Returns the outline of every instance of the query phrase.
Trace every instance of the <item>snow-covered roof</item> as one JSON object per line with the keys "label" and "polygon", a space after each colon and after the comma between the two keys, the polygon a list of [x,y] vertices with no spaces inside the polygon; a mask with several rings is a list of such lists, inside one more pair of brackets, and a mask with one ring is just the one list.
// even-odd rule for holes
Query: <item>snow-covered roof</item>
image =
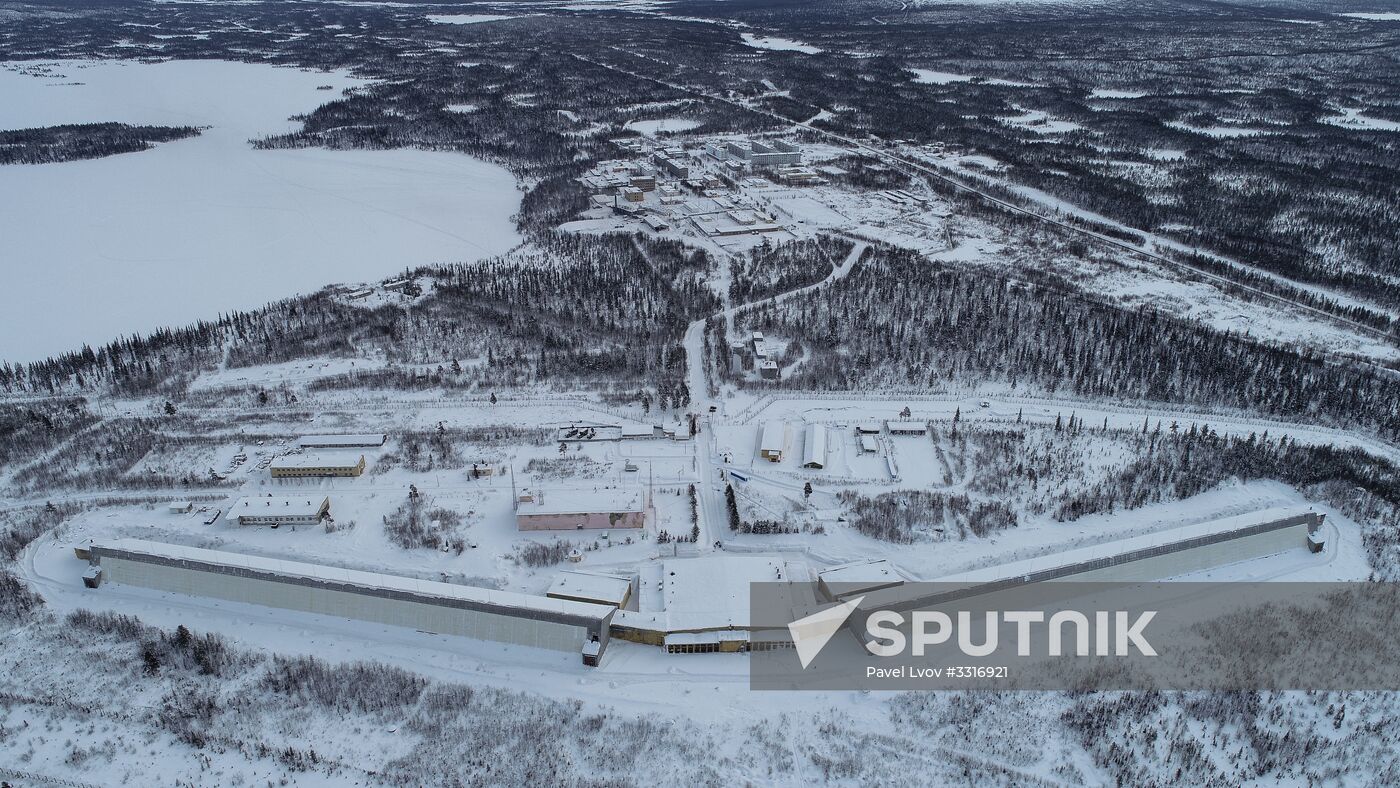
{"label": "snow-covered roof", "polygon": [[762,431],[760,443],[761,450],[780,452],[785,449],[786,439],[786,424],[781,421],[772,421],[765,423]]}
{"label": "snow-covered roof", "polygon": [[803,454],[803,465],[815,464],[824,466],[826,461],[827,443],[827,430],[825,426],[820,424],[810,424],[805,428]]}
{"label": "snow-covered roof", "polygon": [[364,455],[349,453],[332,454],[312,453],[285,455],[273,460],[269,467],[276,469],[289,469],[335,467],[352,467],[358,464]]}
{"label": "snow-covered roof", "polygon": [[302,495],[300,496],[265,497],[253,497],[237,499],[229,513],[233,517],[246,516],[262,517],[273,516],[316,516],[329,501],[326,495]]}
{"label": "snow-covered roof", "polygon": [[856,428],[858,432],[868,434],[877,434],[881,432],[881,426],[876,422],[864,422],[857,425]]}
{"label": "snow-covered roof", "polygon": [[302,447],[328,448],[345,447],[367,447],[382,446],[386,440],[386,435],[381,433],[373,434],[338,434],[306,435],[298,438],[298,445]]}
{"label": "snow-covered roof", "polygon": [[887,587],[904,582],[904,578],[898,574],[887,559],[867,559],[831,567],[818,572],[818,577],[837,597]]}
{"label": "snow-covered roof", "polygon": [[873,436],[864,434],[860,436],[860,443],[862,450],[870,452],[875,452],[878,448],[877,444]]}
{"label": "snow-covered roof", "polygon": [[585,490],[567,489],[553,489],[534,492],[533,501],[517,502],[517,515],[536,515],[643,512],[643,490],[635,487],[622,487]]}
{"label": "snow-covered roof", "polygon": [[271,573],[287,577],[349,584],[368,589],[402,592],[449,600],[606,620],[614,609],[608,606],[484,588],[451,584],[300,562],[135,539],[117,539],[94,544],[92,548],[98,556],[116,551],[164,559],[190,561],[221,567]]}
{"label": "snow-covered roof", "polygon": [[654,437],[657,429],[656,425],[638,424],[624,424],[620,426],[622,438],[629,438]]}
{"label": "snow-covered roof", "polygon": [[750,588],[752,583],[786,582],[790,580],[785,560],[777,557],[718,555],[666,560],[662,566],[662,595],[667,625],[670,629],[690,629],[726,627],[748,627],[751,619]]}
{"label": "snow-covered roof", "polygon": [[890,420],[885,423],[890,432],[896,434],[922,434],[926,433],[928,427],[927,422],[920,421]]}
{"label": "snow-covered roof", "polygon": [[619,606],[625,601],[631,586],[631,579],[606,574],[582,571],[562,571],[557,577],[547,593],[552,597],[567,597],[608,603]]}

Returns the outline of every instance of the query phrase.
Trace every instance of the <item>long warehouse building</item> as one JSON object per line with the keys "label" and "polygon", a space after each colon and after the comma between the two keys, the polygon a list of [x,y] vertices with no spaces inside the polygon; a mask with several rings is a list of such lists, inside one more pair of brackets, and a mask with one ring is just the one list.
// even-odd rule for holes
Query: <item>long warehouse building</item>
{"label": "long warehouse building", "polygon": [[293,454],[275,458],[270,465],[270,476],[275,478],[324,477],[359,477],[367,467],[364,454],[353,455]]}
{"label": "long warehouse building", "polygon": [[580,653],[585,664],[596,665],[606,648],[615,607],[460,585],[134,539],[117,539],[76,551],[91,563],[89,584],[97,586],[107,582],[410,628],[429,632]]}

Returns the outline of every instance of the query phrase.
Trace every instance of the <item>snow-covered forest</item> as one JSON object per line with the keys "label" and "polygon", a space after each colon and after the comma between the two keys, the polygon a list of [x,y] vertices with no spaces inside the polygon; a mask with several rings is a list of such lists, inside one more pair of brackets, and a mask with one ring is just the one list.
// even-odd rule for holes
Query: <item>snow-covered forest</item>
{"label": "snow-covered forest", "polygon": [[[27,785],[1373,785],[1400,783],[1400,693],[1314,688],[1284,691],[755,691],[750,667],[759,650],[747,595],[755,581],[803,588],[800,610],[838,601],[822,579],[870,571],[875,588],[1020,571],[1228,537],[1242,522],[1302,513],[1320,526],[1280,548],[1221,556],[1161,581],[1400,582],[1400,272],[1400,66],[1395,15],[1358,0],[1248,3],[740,2],[178,3],[0,0],[0,166],[0,203],[20,244],[0,244],[0,285],[14,304],[52,304],[0,322],[0,624],[0,787]],[[607,607],[607,624],[567,648],[419,622],[344,617],[124,581],[96,547],[119,539],[234,556],[237,577],[276,561],[303,584],[344,576],[540,624]],[[85,318],[120,306],[149,320],[114,333]],[[278,506],[324,508],[310,519],[277,519]],[[1380,662],[1399,660],[1394,638],[1375,647]]]}

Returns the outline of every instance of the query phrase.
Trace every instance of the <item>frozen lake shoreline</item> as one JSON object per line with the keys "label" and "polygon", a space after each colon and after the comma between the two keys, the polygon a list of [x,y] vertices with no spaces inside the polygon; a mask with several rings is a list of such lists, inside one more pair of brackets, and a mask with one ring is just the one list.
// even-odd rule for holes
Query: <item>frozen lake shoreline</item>
{"label": "frozen lake shoreline", "polygon": [[0,360],[23,362],[167,326],[178,326],[342,282],[373,281],[422,264],[474,260],[502,253],[520,241],[511,218],[520,205],[514,177],[502,168],[460,154],[420,151],[253,150],[248,140],[299,128],[289,117],[306,113],[364,82],[347,75],[223,61],[178,61],[150,64],[106,61],[55,63],[44,77],[17,72],[37,63],[0,63],[0,130],[101,121],[210,127],[198,137],[160,145],[152,150],[92,160],[0,167],[0,267],[7,285],[0,293]]}

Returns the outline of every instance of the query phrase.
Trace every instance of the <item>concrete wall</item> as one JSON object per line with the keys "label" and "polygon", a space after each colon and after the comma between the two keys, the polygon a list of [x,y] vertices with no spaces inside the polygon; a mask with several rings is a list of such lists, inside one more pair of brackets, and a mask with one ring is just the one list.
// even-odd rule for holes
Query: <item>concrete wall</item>
{"label": "concrete wall", "polygon": [[303,585],[131,560],[108,555],[101,558],[104,581],[172,592],[411,628],[432,632],[578,653],[588,637],[587,626],[516,617],[399,599],[394,599]]}
{"label": "concrete wall", "polygon": [[1240,537],[1133,561],[1115,566],[1066,576],[1059,579],[1076,582],[1124,582],[1155,581],[1305,547],[1309,528],[1306,522],[1271,531]]}

